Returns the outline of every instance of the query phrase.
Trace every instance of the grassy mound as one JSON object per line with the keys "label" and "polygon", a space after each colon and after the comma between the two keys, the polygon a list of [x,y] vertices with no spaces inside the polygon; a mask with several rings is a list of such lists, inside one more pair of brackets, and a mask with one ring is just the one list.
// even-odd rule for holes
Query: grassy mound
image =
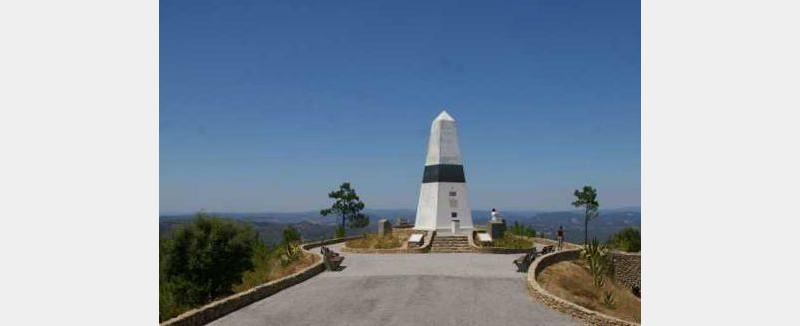
{"label": "grassy mound", "polygon": [[516,236],[506,233],[502,238],[494,239],[490,245],[487,246],[492,247],[501,248],[518,249],[528,249],[533,248],[534,244],[533,241],[523,237]]}
{"label": "grassy mound", "polygon": [[[582,261],[577,260],[557,263],[546,268],[538,277],[538,282],[549,292],[559,297],[589,309],[593,310],[628,321],[639,322],[641,317],[640,299],[635,296],[626,287],[614,283],[612,279],[606,278],[605,285],[601,288],[594,287],[592,276]],[[607,293],[613,294],[613,304],[609,305],[604,299]]]}
{"label": "grassy mound", "polygon": [[362,238],[351,240],[346,242],[346,246],[350,248],[363,249],[388,249],[401,248],[413,232],[413,230],[402,230],[396,229],[390,234],[382,237],[375,234],[367,234]]}

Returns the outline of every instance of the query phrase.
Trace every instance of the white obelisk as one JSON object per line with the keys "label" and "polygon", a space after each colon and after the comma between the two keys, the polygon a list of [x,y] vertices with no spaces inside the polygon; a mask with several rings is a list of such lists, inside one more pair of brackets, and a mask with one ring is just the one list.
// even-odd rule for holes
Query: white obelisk
{"label": "white obelisk", "polygon": [[455,120],[444,110],[432,122],[426,161],[419,199],[414,230],[439,230],[449,232],[454,224],[458,224],[460,229],[472,232],[473,226],[468,199],[462,160],[459,147]]}

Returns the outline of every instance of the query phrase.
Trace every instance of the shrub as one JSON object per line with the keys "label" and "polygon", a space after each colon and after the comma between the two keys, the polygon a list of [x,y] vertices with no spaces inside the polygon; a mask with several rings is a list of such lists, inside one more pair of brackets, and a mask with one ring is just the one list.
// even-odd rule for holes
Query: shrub
{"label": "shrub", "polygon": [[259,243],[254,246],[253,253],[251,260],[253,264],[253,269],[243,273],[242,278],[242,282],[233,287],[234,292],[242,291],[251,288],[269,281],[272,270],[272,263],[276,255],[275,253],[282,248],[278,247],[273,249],[272,250],[262,243]]}
{"label": "shrub", "polygon": [[161,321],[176,316],[185,311],[190,310],[189,306],[179,304],[174,294],[174,287],[171,282],[159,281],[159,320]]}
{"label": "shrub", "polygon": [[289,226],[283,230],[283,242],[286,243],[296,243],[301,241],[301,235],[297,229],[292,226]]}
{"label": "shrub", "polygon": [[586,244],[581,251],[581,255],[594,279],[593,281],[595,287],[600,288],[605,284],[605,276],[609,271],[612,265],[609,260],[608,251],[606,246],[599,243],[596,238],[593,238],[591,242]]}
{"label": "shrub", "polygon": [[529,237],[535,237],[536,233],[535,229],[523,224],[521,224],[517,221],[515,221],[513,226],[510,229],[511,233],[515,235]]}
{"label": "shrub", "polygon": [[615,234],[611,236],[608,242],[609,247],[628,252],[639,252],[641,249],[641,237],[640,230],[636,229],[637,228],[628,227]]}
{"label": "shrub", "polygon": [[612,291],[605,291],[603,297],[603,302],[602,302],[604,306],[610,309],[614,309],[616,305],[613,293]]}
{"label": "shrub", "polygon": [[288,266],[292,262],[296,260],[300,257],[301,253],[300,243],[301,239],[300,234],[294,227],[290,226],[283,230],[283,240],[282,247],[284,248],[284,252],[281,255],[281,262],[282,266]]}
{"label": "shrub", "polygon": [[166,306],[161,309],[163,319],[174,307],[199,305],[209,302],[218,297],[233,293],[232,286],[242,281],[242,274],[253,267],[253,251],[260,243],[257,234],[251,226],[245,224],[206,215],[201,212],[191,223],[179,227],[161,244],[161,267],[160,302]]}
{"label": "shrub", "polygon": [[338,226],[336,229],[334,238],[341,238],[345,237],[346,233],[345,228],[342,226]]}

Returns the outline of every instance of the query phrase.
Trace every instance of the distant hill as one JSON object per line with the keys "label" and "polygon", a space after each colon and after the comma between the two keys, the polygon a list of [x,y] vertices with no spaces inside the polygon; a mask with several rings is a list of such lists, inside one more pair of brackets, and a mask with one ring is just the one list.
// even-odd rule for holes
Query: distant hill
{"label": "distant hill", "polygon": [[[320,215],[318,211],[275,213],[236,213],[214,212],[210,214],[249,222],[254,226],[265,243],[274,244],[280,241],[283,229],[290,225],[298,229],[305,240],[310,241],[330,238],[334,234],[338,219],[331,216],[325,217]],[[580,211],[564,211],[546,212],[530,210],[526,211],[500,211],[510,225],[516,221],[528,225],[552,238],[560,224],[565,228],[567,241],[579,243],[583,241],[583,217]],[[601,241],[605,241],[613,234],[626,227],[641,228],[641,215],[639,207],[629,207],[616,209],[601,210],[598,218],[590,222],[589,227],[590,237],[595,236]],[[348,230],[349,236],[377,230],[376,220],[387,218],[393,222],[397,218],[406,218],[410,223],[414,223],[415,209],[379,209],[364,211],[370,216],[371,224],[364,229]],[[193,214],[160,216],[159,231],[162,237],[176,226],[188,222],[193,218]],[[490,214],[488,210],[472,210],[474,224],[482,225],[488,221]]]}
{"label": "distant hill", "polygon": [[[509,218],[510,223],[516,220],[521,223],[529,225],[539,232],[545,233],[548,237],[553,238],[557,229],[560,225],[564,227],[566,240],[571,242],[582,243],[584,235],[583,230],[584,224],[582,212],[576,212],[568,211],[566,212],[546,212],[540,213],[527,217]],[[600,216],[589,222],[589,238],[596,237],[601,241],[606,241],[613,234],[625,228],[630,227],[641,228],[641,213],[637,211],[615,211],[617,210],[605,211],[600,210]]]}
{"label": "distant hill", "polygon": [[[290,221],[297,220],[291,217],[289,222],[281,222],[273,216],[266,217],[256,216],[234,216],[227,214],[214,214],[222,217],[236,219],[250,223],[255,228],[263,242],[272,245],[276,244],[281,241],[283,230],[290,225],[296,228],[301,234],[304,240],[309,241],[319,240],[332,237],[335,232],[335,224],[331,223],[325,224],[302,220],[295,222]],[[171,216],[161,217],[159,225],[159,233],[161,237],[165,236],[173,229],[179,225],[187,223],[193,219],[194,215],[181,215],[177,216]],[[350,234],[357,234],[359,233],[348,229]]]}

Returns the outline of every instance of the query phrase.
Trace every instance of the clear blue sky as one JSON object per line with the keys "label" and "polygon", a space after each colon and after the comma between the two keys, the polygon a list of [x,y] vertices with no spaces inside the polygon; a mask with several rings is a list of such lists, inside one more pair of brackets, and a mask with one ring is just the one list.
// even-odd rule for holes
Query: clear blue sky
{"label": "clear blue sky", "polygon": [[326,194],[343,181],[351,181],[369,208],[416,208],[431,120],[445,107],[457,120],[472,208],[567,210],[573,190],[587,183],[597,187],[602,208],[640,205],[640,1],[324,1],[161,1],[160,7],[160,212],[193,212],[198,210],[247,212],[316,210],[330,204]]}

